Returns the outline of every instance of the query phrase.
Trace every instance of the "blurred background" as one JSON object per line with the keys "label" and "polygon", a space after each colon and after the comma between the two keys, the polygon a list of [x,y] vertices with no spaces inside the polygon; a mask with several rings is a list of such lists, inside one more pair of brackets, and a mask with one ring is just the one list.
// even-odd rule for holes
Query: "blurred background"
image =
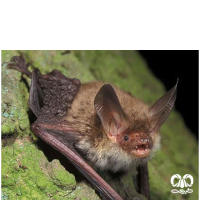
{"label": "blurred background", "polygon": [[198,94],[198,76],[199,72],[198,68],[199,64],[199,51],[195,50],[191,51],[191,50],[182,51],[184,50],[165,51],[167,50],[160,51],[156,50],[157,51],[148,51],[139,51],[140,53],[146,61],[149,67],[157,78],[161,80],[165,86],[167,90],[171,89],[175,84],[178,77],[179,79],[177,99],[175,105],[175,107],[179,113],[180,112],[186,124],[191,131],[197,139],[199,138],[198,133],[198,101],[199,103]]}

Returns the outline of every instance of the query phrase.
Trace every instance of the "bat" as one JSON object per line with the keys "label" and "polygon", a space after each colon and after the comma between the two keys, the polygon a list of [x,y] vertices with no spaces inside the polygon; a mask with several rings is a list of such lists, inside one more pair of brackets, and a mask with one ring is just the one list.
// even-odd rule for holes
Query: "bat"
{"label": "bat", "polygon": [[[14,56],[8,66],[17,70],[31,78],[31,82],[29,100],[29,106],[37,119],[31,126],[31,131],[40,138],[65,156],[88,180],[100,193],[104,198],[109,199],[121,200],[122,199],[98,174],[85,160],[78,152],[82,152],[86,159],[94,165],[103,170],[110,170],[114,172],[127,170],[132,163],[142,166],[139,174],[142,179],[148,179],[147,175],[148,174],[146,162],[151,159],[160,146],[160,138],[159,129],[168,117],[174,105],[176,98],[178,80],[175,86],[159,99],[150,107],[146,104],[129,93],[122,90],[113,85],[98,81],[90,83],[83,84],[77,79],[68,78],[58,71],[54,70],[46,75],[41,74],[37,68],[30,72],[28,68],[30,64],[25,61],[23,55],[19,56]],[[146,182],[140,182],[141,193],[144,193],[149,200],[148,181]]]}

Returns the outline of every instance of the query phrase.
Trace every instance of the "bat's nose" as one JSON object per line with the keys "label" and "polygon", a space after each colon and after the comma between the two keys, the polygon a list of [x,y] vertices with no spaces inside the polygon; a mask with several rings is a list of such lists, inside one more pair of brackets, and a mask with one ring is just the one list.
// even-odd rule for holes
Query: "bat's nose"
{"label": "bat's nose", "polygon": [[137,144],[140,144],[138,145],[143,144],[148,145],[150,149],[152,146],[152,140],[150,136],[148,134],[144,133],[135,133],[133,136],[133,140],[135,140]]}

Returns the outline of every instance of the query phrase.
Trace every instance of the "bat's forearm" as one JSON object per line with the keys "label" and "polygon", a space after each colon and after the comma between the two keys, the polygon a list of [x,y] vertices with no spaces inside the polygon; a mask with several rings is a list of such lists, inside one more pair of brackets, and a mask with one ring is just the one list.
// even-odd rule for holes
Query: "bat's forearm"
{"label": "bat's forearm", "polygon": [[59,137],[56,138],[55,136],[51,135],[51,130],[46,130],[41,126],[35,123],[31,126],[31,130],[39,137],[61,153],[72,162],[77,169],[95,186],[100,193],[104,195],[107,199],[112,200],[122,200],[122,198],[105,182],[80,156],[76,152],[73,148],[72,144],[67,145],[63,143],[63,142],[59,140]]}

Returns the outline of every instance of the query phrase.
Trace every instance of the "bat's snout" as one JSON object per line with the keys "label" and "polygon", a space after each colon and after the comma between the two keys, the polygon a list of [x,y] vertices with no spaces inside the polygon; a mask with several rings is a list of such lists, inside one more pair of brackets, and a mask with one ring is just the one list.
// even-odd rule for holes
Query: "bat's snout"
{"label": "bat's snout", "polygon": [[136,133],[134,139],[134,143],[132,144],[134,144],[132,148],[131,153],[138,157],[144,157],[148,156],[150,152],[153,145],[153,143],[151,137],[149,135],[141,133]]}

